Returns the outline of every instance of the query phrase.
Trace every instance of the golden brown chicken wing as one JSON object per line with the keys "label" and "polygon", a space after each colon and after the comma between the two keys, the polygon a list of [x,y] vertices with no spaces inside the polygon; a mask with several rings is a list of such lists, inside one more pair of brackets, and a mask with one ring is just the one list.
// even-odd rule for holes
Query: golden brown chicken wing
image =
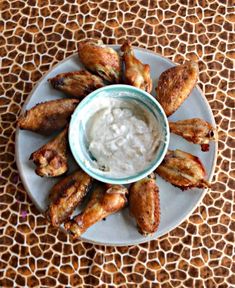
{"label": "golden brown chicken wing", "polygon": [[201,188],[207,188],[211,185],[203,178],[207,175],[204,167],[199,158],[193,155],[177,149],[177,150],[173,151],[169,150],[168,151],[163,161],[160,166],[155,171],[163,178],[175,186],[183,190],[196,187]]}
{"label": "golden brown chicken wing", "polygon": [[104,79],[112,83],[119,83],[121,75],[121,63],[120,58],[117,52],[113,49],[109,47],[104,46],[102,41],[97,43],[91,40],[87,41],[81,42],[79,44],[78,53],[80,60],[87,69],[99,75]]}
{"label": "golden brown chicken wing", "polygon": [[94,190],[92,195],[84,211],[80,214],[76,216],[71,220],[65,223],[65,229],[71,233],[74,238],[78,238],[83,233],[91,226],[109,215],[114,213],[118,211],[123,208],[127,201],[126,196],[128,190],[124,186],[118,185],[105,186],[104,184],[99,183]]}
{"label": "golden brown chicken wing", "polygon": [[145,178],[133,184],[132,184],[129,190],[129,206],[131,214],[135,217],[137,224],[138,229],[141,234],[145,235],[153,233],[157,231],[160,221],[160,209],[159,190],[155,180],[149,178]]}
{"label": "golden brown chicken wing", "polygon": [[31,131],[46,135],[48,135],[57,130],[64,128],[68,123],[69,119],[79,102],[79,100],[75,99],[60,99],[58,100],[54,100],[38,104],[31,109],[27,111],[19,118],[18,125],[20,129],[30,130]]}
{"label": "golden brown chicken wing", "polygon": [[131,85],[146,91],[150,93],[152,89],[152,80],[150,76],[150,67],[148,64],[144,64],[137,59],[134,55],[134,54],[133,50],[129,41],[127,41],[121,46],[121,50],[123,53],[123,57],[125,65],[125,79],[127,84]]}
{"label": "golden brown chicken wing", "polygon": [[212,127],[209,123],[201,119],[197,118],[194,118],[190,119],[182,120],[175,122],[169,122],[170,131],[175,134],[179,135],[186,139],[186,140],[195,144],[200,144],[201,146],[201,150],[204,151],[208,151],[209,149],[209,141],[218,139],[217,138],[217,136],[216,129]]}
{"label": "golden brown chicken wing", "polygon": [[52,85],[54,88],[60,90],[73,97],[74,98],[82,99],[83,98],[93,91],[104,86],[104,84],[103,80],[99,77],[88,72],[88,71],[83,70],[81,71],[77,71],[59,74],[55,77],[48,80]]}
{"label": "golden brown chicken wing", "polygon": [[39,176],[53,177],[58,176],[64,174],[68,170],[67,147],[67,134],[68,130],[66,127],[60,134],[51,140],[51,141],[44,145],[36,151],[32,153],[30,157],[33,161],[37,167],[35,171]]}
{"label": "golden brown chicken wing", "polygon": [[156,91],[157,95],[157,99],[162,106],[167,116],[169,116],[175,112],[189,95],[192,90],[196,84],[198,77],[198,67],[197,63],[188,60],[185,64],[173,67],[165,71],[161,74],[159,79],[158,84]]}
{"label": "golden brown chicken wing", "polygon": [[91,186],[92,178],[82,170],[78,170],[60,181],[51,188],[49,199],[50,197],[51,203],[47,211],[46,215],[50,221],[53,226],[58,226],[66,220],[71,215],[75,208],[79,205]]}

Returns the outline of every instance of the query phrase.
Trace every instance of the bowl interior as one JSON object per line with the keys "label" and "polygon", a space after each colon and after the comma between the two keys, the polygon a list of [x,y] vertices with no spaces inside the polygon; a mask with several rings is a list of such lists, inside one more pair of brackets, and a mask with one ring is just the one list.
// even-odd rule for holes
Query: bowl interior
{"label": "bowl interior", "polygon": [[[159,103],[152,96],[145,92],[132,86],[124,85],[111,85],[99,89],[93,92],[83,100],[81,102],[73,113],[69,129],[69,142],[72,153],[75,159],[81,168],[94,178],[103,182],[121,184],[125,184],[133,182],[145,177],[153,171],[161,162],[166,153],[169,142],[169,133],[168,122],[164,112]],[[104,171],[97,169],[94,164],[95,160],[89,150],[89,146],[86,129],[88,121],[96,112],[105,107],[109,107],[110,99],[115,99],[113,98],[127,102],[133,102],[137,105],[139,105],[144,109],[151,113],[159,124],[159,127],[161,138],[159,145],[154,158],[148,167],[138,173],[137,174],[125,177],[114,177],[109,175]]]}

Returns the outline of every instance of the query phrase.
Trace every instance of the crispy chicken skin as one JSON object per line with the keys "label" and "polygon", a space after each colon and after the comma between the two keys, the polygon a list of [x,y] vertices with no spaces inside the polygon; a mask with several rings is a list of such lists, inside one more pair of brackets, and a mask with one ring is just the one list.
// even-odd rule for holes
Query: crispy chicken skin
{"label": "crispy chicken skin", "polygon": [[111,185],[107,186],[104,184],[99,183],[95,188],[89,201],[86,207],[83,212],[76,216],[72,220],[65,222],[65,229],[70,232],[74,239],[78,238],[91,226],[109,215],[114,213],[122,209],[125,205],[127,201],[126,196],[128,190],[124,186],[118,185]]}
{"label": "crispy chicken skin", "polygon": [[67,147],[67,134],[68,130],[66,127],[60,134],[51,140],[51,141],[44,145],[36,151],[31,154],[30,159],[34,162],[37,167],[35,171],[39,176],[53,177],[58,176],[64,174],[68,170]]}
{"label": "crispy chicken skin", "polygon": [[20,129],[28,130],[39,133],[45,135],[49,135],[53,132],[61,129],[65,127],[68,123],[70,117],[80,100],[74,99],[60,99],[58,100],[53,100],[38,104],[31,109],[27,111],[19,118],[18,125]]}
{"label": "crispy chicken skin", "polygon": [[121,63],[120,58],[117,52],[113,49],[102,45],[102,41],[97,43],[91,40],[87,40],[89,41],[80,42],[78,48],[78,54],[83,65],[89,70],[100,76],[109,82],[114,83],[119,83],[121,76]]}
{"label": "crispy chicken skin", "polygon": [[162,106],[167,116],[169,116],[175,112],[181,105],[189,95],[192,90],[196,84],[198,77],[199,72],[197,63],[188,60],[185,64],[176,66],[169,69],[163,72],[160,76],[156,90],[157,95],[157,99]]}
{"label": "crispy chicken skin", "polygon": [[127,41],[121,46],[121,50],[123,53],[123,58],[125,65],[125,80],[127,84],[131,85],[146,91],[150,93],[152,89],[152,80],[150,76],[150,67],[148,64],[144,64],[137,59],[134,55],[134,54],[133,50],[129,41]]}
{"label": "crispy chicken skin", "polygon": [[92,178],[82,170],[78,170],[60,181],[51,188],[49,199],[52,201],[46,213],[47,218],[49,219],[52,225],[57,227],[66,220],[72,213],[76,207],[76,206],[80,204],[82,200],[88,191],[90,187],[92,182]]}
{"label": "crispy chicken skin", "polygon": [[59,74],[55,77],[48,80],[54,88],[64,92],[74,98],[82,99],[83,98],[93,91],[104,86],[104,84],[103,80],[99,77],[88,72],[88,71],[83,70],[81,71],[77,71]]}
{"label": "crispy chicken skin", "polygon": [[133,184],[132,184],[129,190],[129,207],[131,214],[135,217],[137,224],[138,229],[141,234],[145,235],[153,233],[157,231],[160,221],[160,209],[159,194],[159,190],[155,180],[149,178],[145,178]]}
{"label": "crispy chicken skin", "polygon": [[175,122],[169,122],[170,131],[175,134],[181,136],[186,139],[186,140],[195,144],[200,144],[201,146],[201,150],[204,151],[208,151],[209,149],[209,141],[218,139],[217,138],[217,134],[216,129],[212,127],[209,123],[204,120],[197,118],[194,118],[190,119],[182,120]]}
{"label": "crispy chicken skin", "polygon": [[156,170],[157,174],[173,185],[180,188],[180,189],[184,190],[197,187],[198,188],[206,188],[210,187],[209,182],[204,179],[206,172],[204,167],[199,158],[193,155],[177,149],[177,150],[173,151],[169,150],[168,151],[163,161],[160,166]]}

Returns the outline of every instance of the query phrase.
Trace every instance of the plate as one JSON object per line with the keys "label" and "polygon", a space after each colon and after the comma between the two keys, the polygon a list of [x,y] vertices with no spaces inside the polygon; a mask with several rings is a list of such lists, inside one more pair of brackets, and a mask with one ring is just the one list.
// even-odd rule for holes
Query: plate
{"label": "plate", "polygon": [[[161,218],[159,227],[157,232],[150,236],[145,237],[137,232],[135,220],[129,214],[128,208],[106,218],[106,221],[101,221],[90,228],[83,235],[81,239],[88,242],[97,244],[119,246],[139,244],[159,237],[176,227],[191,214],[200,202],[207,190],[193,189],[183,192],[157,176],[157,181],[160,191],[160,196]],[[20,176],[24,186],[32,201],[41,212],[45,211],[48,205],[48,194],[50,189],[61,177],[55,179],[38,177],[34,172],[35,166],[29,159],[30,154],[49,141],[54,135],[47,137],[32,132],[17,129],[16,134],[16,160]],[[60,62],[44,75],[32,91],[23,107],[23,111],[31,108],[38,103],[64,97],[63,93],[56,90],[51,87],[47,80],[61,73],[78,70],[83,68],[76,53]],[[196,117],[201,118],[216,126],[211,109],[205,97],[199,87],[195,87],[183,105],[168,119],[172,121]],[[182,138],[171,133],[169,149],[181,149],[199,157],[206,168],[207,174],[207,178],[211,180],[214,172],[217,150],[217,144],[213,142],[210,143],[210,148],[209,152],[201,152],[200,146],[191,144]],[[161,73],[175,64],[162,56],[148,50],[139,48],[134,48],[135,54],[137,58],[151,66],[151,76],[153,80],[153,89],[152,94],[155,95],[155,88],[158,80]],[[71,155],[69,173],[76,169],[77,166]],[[115,49],[119,49],[119,46],[109,45]],[[79,209],[77,209],[74,214],[78,213]]]}

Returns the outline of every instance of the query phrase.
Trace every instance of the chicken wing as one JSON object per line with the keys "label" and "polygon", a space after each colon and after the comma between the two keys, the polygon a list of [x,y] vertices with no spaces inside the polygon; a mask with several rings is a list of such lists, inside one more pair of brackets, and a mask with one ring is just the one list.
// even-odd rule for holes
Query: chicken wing
{"label": "chicken wing", "polygon": [[68,170],[67,147],[67,134],[68,130],[66,127],[61,133],[49,142],[31,154],[30,159],[34,162],[37,167],[35,171],[39,176],[53,177],[58,176],[64,174]]}
{"label": "chicken wing", "polygon": [[30,130],[31,131],[46,135],[50,135],[53,131],[59,130],[63,128],[68,124],[68,120],[78,104],[80,100],[74,99],[61,99],[57,100],[54,100],[38,104],[31,109],[27,111],[19,118],[18,125],[20,129]]}
{"label": "chicken wing", "polygon": [[149,178],[145,178],[133,184],[132,184],[129,190],[129,207],[131,214],[135,217],[137,224],[138,229],[141,234],[145,235],[153,233],[157,231],[160,221],[160,209],[159,190],[155,180]]}
{"label": "chicken wing", "polygon": [[81,70],[83,71],[78,71],[66,73],[59,74],[55,77],[48,80],[54,88],[62,91],[75,98],[81,99],[83,98],[93,91],[99,88],[104,86],[104,84],[103,80],[99,77],[88,72],[89,71]]}
{"label": "chicken wing", "polygon": [[158,84],[156,91],[157,95],[157,99],[162,106],[167,116],[169,116],[175,112],[181,105],[189,95],[192,90],[196,84],[198,77],[198,67],[197,63],[188,60],[185,64],[173,67],[165,71],[161,74],[159,79]]}
{"label": "chicken wing", "polygon": [[128,191],[124,186],[118,185],[105,186],[104,184],[99,183],[97,187],[95,188],[91,197],[84,211],[80,214],[76,216],[71,220],[65,223],[65,229],[71,233],[74,238],[78,238],[83,233],[91,226],[97,222],[111,214],[112,214],[122,209],[127,202],[126,195]]}
{"label": "chicken wing", "polygon": [[121,75],[121,63],[120,58],[118,54],[113,48],[107,47],[103,45],[102,41],[97,43],[91,40],[87,41],[81,42],[80,41],[78,49],[78,54],[83,65],[89,70],[99,75],[104,79],[112,83],[119,83]]}
{"label": "chicken wing", "polygon": [[123,53],[123,57],[125,64],[125,79],[127,84],[131,85],[146,91],[146,92],[150,93],[152,89],[152,80],[150,76],[150,67],[148,64],[144,64],[137,59],[134,55],[134,54],[133,50],[129,41],[127,41],[121,46],[121,50]]}
{"label": "chicken wing", "polygon": [[217,136],[216,129],[212,127],[209,123],[201,119],[197,118],[194,118],[190,119],[182,120],[175,122],[169,122],[170,131],[175,134],[179,135],[186,139],[186,140],[195,144],[200,144],[201,146],[201,150],[204,151],[208,151],[209,149],[209,141],[218,139],[217,138]]}
{"label": "chicken wing", "polygon": [[75,208],[79,205],[91,186],[92,178],[82,170],[78,170],[60,181],[51,188],[49,199],[50,197],[51,203],[46,213],[47,218],[49,219],[52,225],[57,227],[67,219],[71,215]]}
{"label": "chicken wing", "polygon": [[207,188],[211,185],[203,178],[207,175],[204,167],[199,158],[193,155],[177,149],[177,150],[173,151],[169,150],[168,151],[163,161],[160,166],[155,170],[160,176],[173,185],[183,190],[196,187],[201,188]]}

